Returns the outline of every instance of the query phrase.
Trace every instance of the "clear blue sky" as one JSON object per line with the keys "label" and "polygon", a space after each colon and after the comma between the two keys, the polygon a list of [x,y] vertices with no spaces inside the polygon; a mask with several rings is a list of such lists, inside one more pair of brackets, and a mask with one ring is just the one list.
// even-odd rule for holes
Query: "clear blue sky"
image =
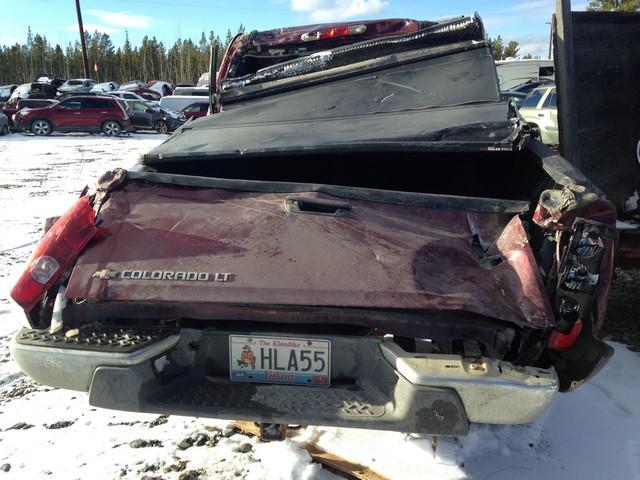
{"label": "clear blue sky", "polygon": [[[127,29],[132,42],[138,43],[144,35],[154,36],[167,44],[172,44],[178,37],[199,39],[200,32],[214,30],[223,39],[228,27],[235,31],[241,22],[249,29],[259,30],[324,21],[350,20],[368,18],[405,17],[420,19],[434,19],[478,11],[485,21],[486,28],[491,36],[501,35],[505,40],[518,40],[521,45],[521,54],[547,55],[549,22],[555,7],[555,0],[485,0],[481,2],[466,0],[432,1],[418,0],[81,0],[85,29],[109,32],[116,47],[121,45]],[[34,33],[45,34],[50,42],[64,45],[77,39],[75,0],[0,0],[1,21],[0,34],[0,45],[25,42],[28,24]],[[587,0],[573,0],[573,10],[583,10]]]}

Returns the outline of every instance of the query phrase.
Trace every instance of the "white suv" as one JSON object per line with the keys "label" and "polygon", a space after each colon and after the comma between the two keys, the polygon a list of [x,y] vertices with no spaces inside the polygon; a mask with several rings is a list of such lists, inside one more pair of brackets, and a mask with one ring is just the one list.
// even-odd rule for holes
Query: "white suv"
{"label": "white suv", "polygon": [[539,129],[542,142],[549,145],[555,145],[559,144],[556,98],[556,89],[555,85],[552,84],[534,89],[521,104],[519,110],[520,115],[533,127],[538,127]]}

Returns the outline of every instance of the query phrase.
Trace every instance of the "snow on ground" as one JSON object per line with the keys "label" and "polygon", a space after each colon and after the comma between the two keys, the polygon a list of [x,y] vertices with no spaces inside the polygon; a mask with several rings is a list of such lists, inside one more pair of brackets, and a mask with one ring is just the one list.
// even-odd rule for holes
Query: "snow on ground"
{"label": "snow on ground", "polygon": [[114,139],[97,136],[55,136],[44,138],[14,135],[0,139],[0,357],[0,479],[181,479],[339,479],[313,462],[302,446],[309,442],[367,466],[391,479],[551,479],[570,478],[593,479],[640,479],[640,356],[616,343],[616,355],[598,376],[574,392],[559,396],[548,412],[530,426],[472,426],[469,437],[457,439],[440,438],[434,451],[432,437],[410,434],[315,427],[301,430],[298,435],[283,442],[261,443],[245,435],[231,432],[227,422],[186,417],[145,415],[99,409],[89,406],[87,394],[39,387],[20,374],[8,354],[8,341],[22,321],[22,312],[9,301],[8,291],[32,247],[14,248],[38,239],[44,218],[62,213],[87,183],[91,184],[101,173],[116,166],[129,167],[139,155],[163,139],[156,135],[135,135]]}

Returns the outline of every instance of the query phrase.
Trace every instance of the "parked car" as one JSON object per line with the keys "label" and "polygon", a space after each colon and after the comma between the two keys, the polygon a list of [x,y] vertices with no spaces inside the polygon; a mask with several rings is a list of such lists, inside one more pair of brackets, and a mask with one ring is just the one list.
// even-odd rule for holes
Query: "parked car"
{"label": "parked car", "polygon": [[35,83],[46,83],[57,89],[64,84],[67,80],[58,76],[49,74],[43,73],[36,78]]}
{"label": "parked car", "polygon": [[120,85],[120,88],[123,90],[136,89],[142,87],[144,87],[145,83],[140,80],[135,80],[127,82],[126,82]]}
{"label": "parked car", "polygon": [[615,206],[574,166],[530,136],[530,129],[500,95],[491,51],[479,16],[454,18],[438,22],[391,19],[296,27],[240,34],[230,44],[221,63],[216,114],[195,121],[143,156],[136,169],[109,171],[56,222],[40,241],[10,293],[31,324],[18,332],[11,347],[17,365],[38,383],[87,392],[90,404],[111,409],[256,421],[272,424],[325,425],[465,436],[470,422],[522,425],[542,414],[560,391],[576,389],[605,364],[614,351],[602,339],[616,231]]}
{"label": "parked car", "polygon": [[103,93],[101,94],[108,93],[113,91],[117,91],[119,88],[119,84],[115,82],[103,82],[105,83],[100,83],[96,84],[91,88],[90,92]]}
{"label": "parked car", "polygon": [[6,102],[11,96],[14,91],[14,90],[19,86],[15,84],[11,84],[9,85],[0,85],[0,102]]}
{"label": "parked car", "polygon": [[157,80],[153,80],[148,82],[145,88],[154,91],[158,93],[162,96],[172,95],[173,91],[171,85],[167,82]]}
{"label": "parked car", "polygon": [[556,98],[556,86],[552,84],[534,89],[523,101],[519,109],[520,115],[534,128],[539,129],[541,141],[548,145],[559,145],[559,139]]}
{"label": "parked car", "polygon": [[176,87],[173,93],[176,96],[200,96],[209,97],[209,87]]}
{"label": "parked car", "polygon": [[151,106],[145,101],[133,100],[135,101],[128,101],[129,113],[134,129],[139,130],[154,130],[159,133],[165,134],[173,131],[182,125],[186,119],[186,117],[175,112],[171,112],[161,108]]}
{"label": "parked car", "polygon": [[510,100],[513,105],[517,108],[519,108],[524,100],[528,94],[519,92],[511,91],[500,92],[504,99]]}
{"label": "parked car", "polygon": [[[120,98],[127,101],[140,101],[149,103],[148,100],[137,93],[133,91],[126,91],[118,90],[116,91],[108,92],[108,95]],[[157,105],[159,102],[154,102],[153,104]]]}
{"label": "parked car", "polygon": [[53,131],[68,132],[101,132],[109,136],[116,136],[122,132],[132,130],[131,120],[125,109],[120,103],[118,99],[106,96],[75,96],[46,108],[32,109],[20,111],[14,115],[14,122],[17,127],[39,136],[50,135]]}
{"label": "parked car", "polygon": [[13,116],[19,111],[25,109],[42,108],[58,103],[58,100],[48,99],[20,99],[14,102],[8,102],[3,106],[2,111],[9,119],[9,124],[13,129]]}
{"label": "parked car", "polygon": [[199,78],[197,82],[197,87],[209,87],[210,81],[210,72],[204,72]]}
{"label": "parked car", "polygon": [[514,87],[508,91],[513,92],[523,93],[527,95],[536,88],[555,84],[552,80],[542,79],[540,80],[531,80]]}
{"label": "parked car", "polygon": [[0,136],[3,136],[9,134],[10,129],[9,128],[9,120],[8,118],[4,113],[0,112]]}
{"label": "parked car", "polygon": [[155,101],[159,101],[162,96],[161,94],[153,90],[148,89],[143,86],[139,86],[137,80],[136,82],[132,82],[120,86],[120,91],[127,91],[136,93],[146,100]]}
{"label": "parked car", "polygon": [[194,118],[199,118],[207,115],[209,107],[209,102],[196,102],[189,105],[183,109],[181,111],[187,119]]}
{"label": "parked car", "polygon": [[33,99],[53,99],[56,97],[57,91],[56,87],[49,83],[34,82],[20,85],[14,90],[7,103],[17,102],[17,100],[30,98]]}
{"label": "parked car", "polygon": [[61,101],[65,100],[69,98],[80,96],[102,96],[106,94],[104,93],[92,91],[88,92],[80,93],[72,92],[60,94],[56,97],[56,100]]}
{"label": "parked car", "polygon": [[[202,101],[201,97],[195,97],[191,95],[182,96],[176,95],[172,95],[170,96],[162,97],[159,103],[160,107],[168,108],[175,111],[181,111],[185,108],[195,103],[201,103]],[[206,98],[205,101],[206,104]]]}
{"label": "parked car", "polygon": [[57,89],[61,93],[82,93],[89,92],[96,85],[96,81],[92,79],[69,79]]}

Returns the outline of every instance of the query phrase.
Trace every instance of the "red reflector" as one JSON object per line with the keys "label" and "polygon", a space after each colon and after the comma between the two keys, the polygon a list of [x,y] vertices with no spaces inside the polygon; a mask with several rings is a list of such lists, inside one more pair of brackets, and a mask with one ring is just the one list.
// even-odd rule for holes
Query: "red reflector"
{"label": "red reflector", "polygon": [[327,38],[331,38],[343,36],[348,36],[349,34],[349,28],[347,27],[341,27],[339,28],[333,28],[323,33],[321,33],[321,38],[323,37]]}
{"label": "red reflector", "polygon": [[25,270],[20,277],[10,293],[12,298],[26,311],[30,311],[44,296],[47,290],[53,286],[71,263],[80,253],[97,232],[95,224],[95,213],[91,205],[89,196],[83,196],[63,216],[58,219],[42,238],[30,257]]}
{"label": "red reflector", "polygon": [[567,333],[563,333],[555,330],[552,332],[548,342],[548,347],[552,349],[559,350],[564,350],[570,348],[575,342],[579,336],[582,330],[583,326],[582,321],[576,321],[572,326],[571,330]]}

